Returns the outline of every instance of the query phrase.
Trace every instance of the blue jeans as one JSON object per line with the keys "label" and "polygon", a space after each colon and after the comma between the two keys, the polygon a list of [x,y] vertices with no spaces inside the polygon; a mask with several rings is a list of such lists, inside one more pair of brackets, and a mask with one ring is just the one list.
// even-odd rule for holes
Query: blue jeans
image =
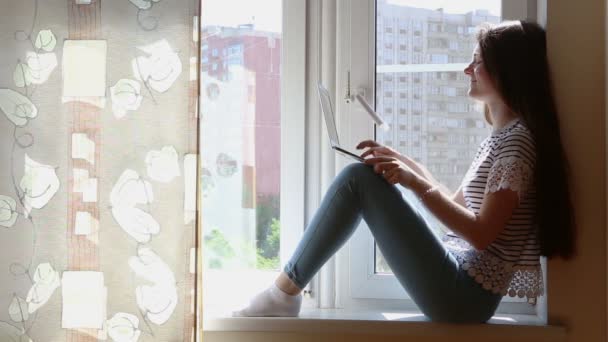
{"label": "blue jeans", "polygon": [[304,288],[321,267],[352,235],[362,218],[366,221],[378,246],[399,282],[424,314],[431,320],[458,323],[479,323],[487,321],[494,313],[502,297],[484,289],[460,267],[456,259],[443,245],[431,231],[426,221],[403,197],[400,191],[373,171],[372,167],[361,163],[355,163],[346,167],[336,178],[330,187],[290,260],[284,267],[284,271],[299,288]]}

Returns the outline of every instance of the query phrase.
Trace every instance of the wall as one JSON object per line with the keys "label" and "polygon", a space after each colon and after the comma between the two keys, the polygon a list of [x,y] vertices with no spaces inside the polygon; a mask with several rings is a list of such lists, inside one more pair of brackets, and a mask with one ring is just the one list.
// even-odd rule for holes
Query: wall
{"label": "wall", "polygon": [[564,323],[570,330],[570,341],[606,341],[606,335],[606,229],[606,167],[605,89],[606,65],[605,1],[593,0],[581,2],[551,0],[547,5],[548,49],[553,72],[562,128],[562,136],[572,168],[574,199],[578,224],[578,257],[571,262],[554,261],[549,263],[547,278],[549,286],[548,301],[550,321]]}

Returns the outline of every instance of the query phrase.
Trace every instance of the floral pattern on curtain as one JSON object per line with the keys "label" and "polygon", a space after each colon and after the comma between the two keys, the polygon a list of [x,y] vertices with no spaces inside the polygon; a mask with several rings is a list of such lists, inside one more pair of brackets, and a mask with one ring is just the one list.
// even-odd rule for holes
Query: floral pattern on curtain
{"label": "floral pattern on curtain", "polygon": [[0,341],[193,341],[195,334],[197,119],[198,0],[0,0],[0,159]]}

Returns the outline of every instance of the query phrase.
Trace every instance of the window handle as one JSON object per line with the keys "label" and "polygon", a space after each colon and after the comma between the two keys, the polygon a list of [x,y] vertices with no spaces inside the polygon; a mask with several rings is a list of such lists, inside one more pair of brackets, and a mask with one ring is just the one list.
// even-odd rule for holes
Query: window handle
{"label": "window handle", "polygon": [[347,87],[345,97],[344,99],[347,104],[350,104],[353,99],[351,94],[350,75],[350,70],[347,70]]}
{"label": "window handle", "polygon": [[375,124],[384,129],[384,131],[388,131],[391,127],[385,122],[383,120],[375,111],[371,106],[365,99],[363,95],[363,92],[360,93],[355,96],[356,99],[365,110],[372,119],[373,120]]}

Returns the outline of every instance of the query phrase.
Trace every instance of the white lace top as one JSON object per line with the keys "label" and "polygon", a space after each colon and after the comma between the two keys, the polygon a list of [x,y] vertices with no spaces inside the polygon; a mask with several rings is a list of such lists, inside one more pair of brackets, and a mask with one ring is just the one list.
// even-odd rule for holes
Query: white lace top
{"label": "white lace top", "polygon": [[510,189],[518,193],[519,202],[505,228],[494,241],[484,250],[478,251],[462,239],[452,234],[446,235],[443,239],[445,246],[454,254],[462,268],[487,290],[509,296],[527,297],[530,302],[534,302],[536,297],[543,294],[543,277],[540,265],[540,246],[533,222],[533,215],[536,205],[535,191],[532,186],[535,161],[534,141],[530,132],[519,119],[515,119],[500,129],[495,131],[483,141],[462,183],[463,193],[467,208],[478,214],[485,194],[503,189]]}

